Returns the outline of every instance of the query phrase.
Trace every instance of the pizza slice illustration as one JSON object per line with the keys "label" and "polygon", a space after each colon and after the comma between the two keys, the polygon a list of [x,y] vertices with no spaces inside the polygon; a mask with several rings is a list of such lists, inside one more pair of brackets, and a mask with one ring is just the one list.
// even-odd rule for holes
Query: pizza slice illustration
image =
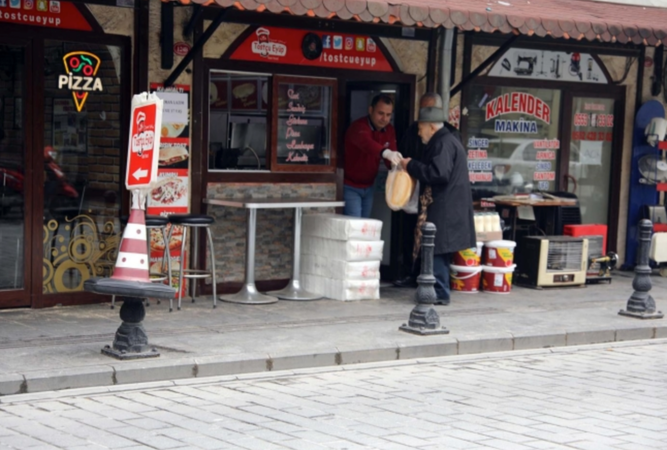
{"label": "pizza slice illustration", "polygon": [[[99,57],[89,52],[81,51],[74,52],[70,52],[63,57],[64,66],[67,74],[73,74],[74,76],[87,77],[95,77],[101,65],[101,61]],[[88,96],[89,92],[81,90],[73,90],[72,93],[77,109],[80,113]]]}

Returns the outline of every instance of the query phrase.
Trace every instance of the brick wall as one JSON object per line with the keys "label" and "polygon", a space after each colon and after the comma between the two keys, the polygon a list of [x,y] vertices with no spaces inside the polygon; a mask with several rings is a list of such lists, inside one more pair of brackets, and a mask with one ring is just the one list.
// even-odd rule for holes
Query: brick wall
{"label": "brick wall", "polygon": [[[257,216],[256,257],[255,274],[257,280],[286,279],[291,277],[293,244],[293,209],[259,209]],[[216,259],[216,272],[218,282],[243,281],[245,264],[246,210],[242,209],[208,205],[208,213],[215,217],[216,222],[212,230]],[[334,200],[336,191],[335,184],[321,183],[294,184],[290,183],[210,183],[207,189],[207,198],[282,198],[300,198],[304,197]],[[304,214],[316,212],[333,212],[333,209],[304,209]]]}

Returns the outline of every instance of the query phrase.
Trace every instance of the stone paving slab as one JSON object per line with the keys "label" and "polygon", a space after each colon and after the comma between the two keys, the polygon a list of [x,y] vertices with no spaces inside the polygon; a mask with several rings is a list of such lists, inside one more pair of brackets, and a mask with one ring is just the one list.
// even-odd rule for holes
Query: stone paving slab
{"label": "stone paving slab", "polygon": [[[150,304],[144,323],[150,342],[160,351],[160,358],[137,361],[119,361],[101,354],[101,348],[112,343],[113,336],[120,323],[118,309],[110,310],[108,304],[53,308],[39,310],[21,309],[0,311],[0,395],[144,382],[308,368],[421,358],[569,346],[667,337],[667,320],[639,320],[618,315],[632,292],[632,272],[617,272],[611,285],[592,285],[582,288],[534,290],[515,286],[509,296],[481,293],[474,295],[454,294],[451,306],[436,306],[442,323],[451,333],[443,335],[419,336],[399,331],[398,327],[407,321],[414,302],[414,289],[382,288],[380,300],[351,302],[328,300],[305,302],[281,301],[272,305],[251,306],[220,302],[214,311],[209,298],[201,298],[195,303],[185,302],[182,310],[169,313],[167,304]],[[660,308],[667,309],[667,279],[654,275],[652,294]]]}

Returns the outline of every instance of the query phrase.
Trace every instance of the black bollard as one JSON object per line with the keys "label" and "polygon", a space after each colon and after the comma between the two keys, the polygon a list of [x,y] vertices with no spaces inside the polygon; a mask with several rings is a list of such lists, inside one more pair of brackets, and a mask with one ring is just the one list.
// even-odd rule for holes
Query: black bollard
{"label": "black bollard", "polygon": [[652,222],[646,219],[642,219],[639,225],[639,246],[637,260],[637,264],[635,268],[635,276],[632,284],[634,291],[627,303],[626,310],[619,310],[619,315],[642,319],[659,319],[664,317],[663,313],[656,310],[656,306],[655,301],[649,293],[652,287],[650,275],[651,275],[651,269],[649,265],[649,252],[651,240]]}
{"label": "black bollard", "polygon": [[400,330],[415,334],[424,335],[447,334],[450,332],[445,327],[441,327],[439,316],[433,305],[437,298],[434,287],[435,281],[433,274],[433,268],[434,246],[436,228],[433,223],[427,222],[422,225],[421,261],[421,271],[417,279],[418,286],[415,295],[415,299],[417,304],[413,309],[410,314],[409,322],[399,327]]}
{"label": "black bollard", "polygon": [[102,349],[102,353],[122,360],[127,359],[136,359],[152,357],[156,357],[160,355],[156,348],[149,346],[148,341],[148,337],[142,323],[146,313],[143,300],[142,298],[132,297],[124,297],[122,305],[120,309],[120,316],[122,323],[116,332],[112,346],[106,346]]}

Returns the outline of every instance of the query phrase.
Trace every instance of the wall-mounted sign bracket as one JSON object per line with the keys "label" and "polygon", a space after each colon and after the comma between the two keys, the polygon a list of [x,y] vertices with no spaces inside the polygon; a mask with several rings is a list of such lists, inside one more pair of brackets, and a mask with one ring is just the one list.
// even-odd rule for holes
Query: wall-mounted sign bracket
{"label": "wall-mounted sign bracket", "polygon": [[[227,15],[227,9],[223,9],[216,17],[215,19],[194,44],[191,49],[183,59],[164,82],[164,87],[170,87],[190,63],[194,58],[194,57],[203,47],[217,29],[224,21]],[[171,52],[171,47],[168,48]]]}

